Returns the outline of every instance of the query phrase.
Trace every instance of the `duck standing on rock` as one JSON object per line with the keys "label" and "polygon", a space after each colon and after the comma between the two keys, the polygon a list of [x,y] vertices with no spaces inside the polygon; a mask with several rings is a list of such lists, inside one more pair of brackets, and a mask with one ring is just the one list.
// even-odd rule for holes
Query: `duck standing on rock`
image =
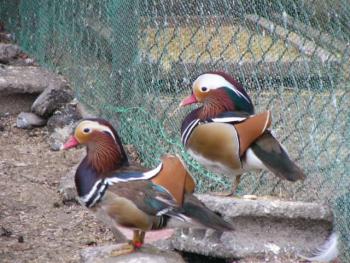
{"label": "duck standing on rock", "polygon": [[63,145],[62,149],[68,149],[82,144],[86,146],[88,152],[77,169],[75,177],[75,183],[79,199],[82,204],[97,214],[99,218],[113,228],[121,226],[134,230],[134,235],[132,240],[117,251],[113,251],[112,255],[119,255],[131,252],[143,245],[146,231],[155,230],[170,227],[186,227],[190,226],[211,228],[221,231],[232,231],[232,225],[210,210],[193,195],[195,183],[181,159],[177,156],[169,155],[164,156],[160,165],[156,168],[148,171],[141,167],[130,164],[119,137],[115,129],[104,119],[85,119],[80,122],[76,128],[73,136]]}
{"label": "duck standing on rock", "polygon": [[306,178],[303,171],[291,160],[286,150],[277,140],[268,129],[271,123],[271,115],[269,111],[258,114],[255,114],[253,103],[241,84],[225,72],[209,72],[201,75],[193,82],[192,94],[181,102],[179,106],[186,106],[195,103],[199,103],[203,105],[189,113],[182,122],[181,133],[182,142],[191,156],[210,171],[235,178],[231,191],[228,195],[234,195],[243,173],[253,170],[268,170],[278,177],[292,182]]}

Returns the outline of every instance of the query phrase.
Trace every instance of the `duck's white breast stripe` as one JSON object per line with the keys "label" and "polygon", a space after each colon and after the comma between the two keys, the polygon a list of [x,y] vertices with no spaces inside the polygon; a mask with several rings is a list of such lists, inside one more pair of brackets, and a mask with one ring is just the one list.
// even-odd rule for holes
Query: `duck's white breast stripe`
{"label": "duck's white breast stripe", "polygon": [[88,207],[90,207],[96,204],[103,196],[108,186],[119,182],[124,182],[138,180],[148,180],[150,179],[159,173],[162,168],[163,164],[161,162],[156,168],[150,171],[144,173],[140,173],[144,176],[123,178],[118,178],[117,176],[98,180],[93,186],[89,192],[89,193],[81,197],[79,197],[81,202]]}
{"label": "duck's white breast stripe", "polygon": [[184,141],[184,137],[185,137],[192,124],[198,120],[199,119],[194,119],[196,120],[191,121],[182,134],[181,138],[182,142]]}
{"label": "duck's white breast stripe", "polygon": [[101,179],[97,181],[91,189],[89,193],[84,196],[78,198],[80,199],[80,200],[85,206],[90,207],[96,204],[102,197],[107,188],[107,182],[106,182],[102,179]]}
{"label": "duck's white breast stripe", "polygon": [[192,121],[185,130],[182,136],[182,141],[183,145],[186,145],[188,139],[194,129],[198,124],[200,120],[199,119],[195,119],[197,120]]}
{"label": "duck's white breast stripe", "polygon": [[147,172],[141,173],[139,173],[143,175],[142,176],[132,177],[132,176],[124,178],[119,178],[117,173],[116,176],[108,178],[105,179],[106,183],[109,185],[120,182],[125,182],[139,180],[148,180],[152,178],[158,174],[161,170],[163,165],[161,162],[156,168]]}
{"label": "duck's white breast stripe", "polygon": [[98,186],[101,182],[101,180],[100,180],[96,181],[96,182],[91,189],[89,193],[79,198],[85,203],[93,196],[96,191]]}
{"label": "duck's white breast stripe", "polygon": [[224,117],[222,118],[213,118],[212,120],[213,122],[224,123],[234,122],[238,122],[248,119],[244,117]]}

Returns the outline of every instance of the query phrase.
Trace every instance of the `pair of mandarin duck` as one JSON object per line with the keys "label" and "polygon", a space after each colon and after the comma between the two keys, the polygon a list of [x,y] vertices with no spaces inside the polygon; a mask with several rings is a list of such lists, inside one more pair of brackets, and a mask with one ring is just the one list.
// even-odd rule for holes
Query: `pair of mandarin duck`
{"label": "pair of mandarin duck", "polygon": [[[75,182],[79,200],[112,228],[122,226],[134,230],[133,239],[113,254],[118,255],[131,252],[143,245],[146,231],[172,227],[206,227],[221,231],[233,231],[233,226],[208,208],[194,196],[195,182],[180,157],[166,154],[157,168],[150,170],[131,164],[122,145],[120,137],[110,123],[102,119],[84,119],[77,126],[73,136],[63,145],[63,149],[73,148],[81,144],[86,146],[88,152],[76,170]],[[305,175],[301,170],[289,157],[285,149],[274,137],[268,129],[271,123],[270,112],[255,114],[252,102],[240,83],[227,74],[220,72],[211,72],[200,75],[194,82],[192,94],[181,102],[180,107],[201,102],[203,105],[189,113],[182,123],[181,138],[186,149],[194,159],[211,171],[235,178],[231,193],[235,193],[242,174],[247,171],[259,169],[270,171],[279,177],[291,181],[304,179]]]}

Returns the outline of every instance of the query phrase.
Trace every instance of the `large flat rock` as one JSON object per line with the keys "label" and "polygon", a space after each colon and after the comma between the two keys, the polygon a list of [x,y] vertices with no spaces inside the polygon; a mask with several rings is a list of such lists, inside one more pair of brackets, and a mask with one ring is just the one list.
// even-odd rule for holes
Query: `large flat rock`
{"label": "large flat rock", "polygon": [[124,262],[133,263],[183,263],[184,261],[178,253],[170,251],[166,251],[160,250],[152,246],[147,245],[136,252],[128,254],[115,257],[110,255],[111,251],[117,249],[122,245],[110,245],[83,249],[81,252],[81,263],[120,263]]}
{"label": "large flat rock", "polygon": [[18,66],[0,66],[0,92],[2,95],[23,93],[36,94],[43,92],[49,85],[54,86],[62,86],[62,83],[66,83],[63,77],[39,67],[29,66],[22,67]]}
{"label": "large flat rock", "polygon": [[228,232],[222,233],[211,230],[203,230],[189,229],[177,230],[173,238],[172,244],[175,249],[214,257],[229,258],[264,257],[297,257],[297,254],[308,255],[318,247],[326,240],[332,229],[332,214],[331,210],[328,206],[314,203],[284,201],[271,199],[267,199],[247,200],[238,198],[218,197],[207,195],[197,195],[209,208],[223,215],[226,219],[231,221],[235,229],[233,232]]}
{"label": "large flat rock", "polygon": [[210,208],[215,211],[223,214],[225,217],[233,219],[239,217],[268,217],[292,219],[322,220],[328,222],[332,222],[333,217],[332,212],[329,206],[311,202],[291,201],[286,201],[271,197],[259,197],[252,199],[244,198],[222,197],[205,194],[200,194],[196,196]]}

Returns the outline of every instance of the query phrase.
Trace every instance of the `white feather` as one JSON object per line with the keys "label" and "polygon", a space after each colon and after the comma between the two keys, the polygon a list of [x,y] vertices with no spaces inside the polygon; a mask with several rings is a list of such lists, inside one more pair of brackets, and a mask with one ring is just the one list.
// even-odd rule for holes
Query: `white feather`
{"label": "white feather", "polygon": [[246,171],[253,170],[257,170],[261,169],[269,171],[268,170],[267,168],[263,163],[255,154],[251,148],[248,148],[248,149],[243,160],[243,169]]}
{"label": "white feather", "polygon": [[329,262],[335,259],[338,255],[338,246],[337,248],[338,242],[338,235],[334,232],[333,232],[323,245],[316,249],[316,251],[314,252],[312,257],[307,257],[300,255],[301,258],[311,261],[324,262]]}
{"label": "white feather", "polygon": [[223,117],[221,118],[213,118],[212,121],[215,122],[221,123],[234,122],[239,122],[247,119],[247,117]]}

